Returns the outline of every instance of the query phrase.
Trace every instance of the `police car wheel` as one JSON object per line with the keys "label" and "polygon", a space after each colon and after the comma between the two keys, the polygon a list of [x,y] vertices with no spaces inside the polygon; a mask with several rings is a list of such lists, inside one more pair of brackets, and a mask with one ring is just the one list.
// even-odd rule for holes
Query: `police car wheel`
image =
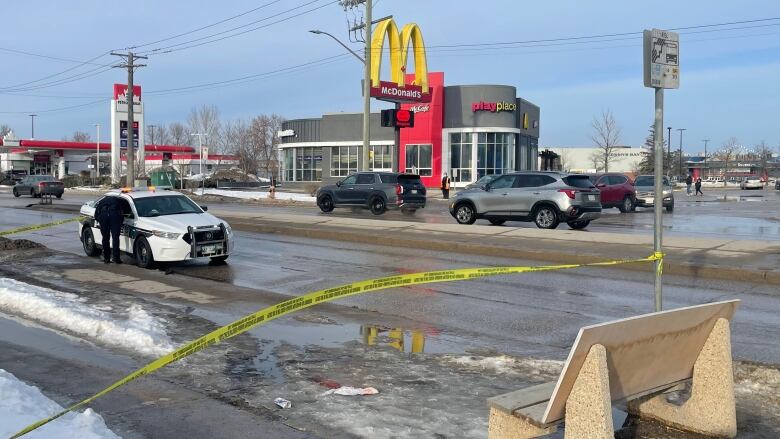
{"label": "police car wheel", "polygon": [[135,243],[135,256],[137,265],[141,268],[153,268],[155,262],[151,248],[145,238],[139,237]]}
{"label": "police car wheel", "polygon": [[85,227],[82,233],[82,242],[84,251],[86,255],[92,257],[97,256],[102,252],[95,242],[94,236],[90,228]]}

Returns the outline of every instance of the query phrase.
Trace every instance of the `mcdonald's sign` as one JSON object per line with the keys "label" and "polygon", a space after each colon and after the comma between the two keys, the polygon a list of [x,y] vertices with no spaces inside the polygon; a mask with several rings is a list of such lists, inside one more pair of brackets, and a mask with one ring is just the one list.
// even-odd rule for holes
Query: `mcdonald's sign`
{"label": "mcdonald's sign", "polygon": [[[394,20],[388,19],[380,22],[375,27],[371,42],[371,48],[372,52],[370,70],[371,85],[370,90],[370,96],[384,100],[396,102],[430,102],[431,97],[428,82],[427,59],[422,34],[418,25],[413,23],[406,24],[399,32]],[[386,37],[388,39],[391,81],[380,81],[380,75],[383,48]],[[412,47],[415,60],[415,78],[412,84],[406,84],[406,67],[410,43]]]}

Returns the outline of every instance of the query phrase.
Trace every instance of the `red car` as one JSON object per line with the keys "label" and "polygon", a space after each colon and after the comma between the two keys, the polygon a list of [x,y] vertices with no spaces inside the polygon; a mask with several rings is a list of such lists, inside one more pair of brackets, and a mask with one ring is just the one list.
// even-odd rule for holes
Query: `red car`
{"label": "red car", "polygon": [[636,192],[632,181],[624,175],[619,173],[607,173],[603,174],[598,174],[588,175],[593,184],[600,190],[602,208],[611,208],[616,207],[623,213],[631,212],[635,210],[636,200]]}

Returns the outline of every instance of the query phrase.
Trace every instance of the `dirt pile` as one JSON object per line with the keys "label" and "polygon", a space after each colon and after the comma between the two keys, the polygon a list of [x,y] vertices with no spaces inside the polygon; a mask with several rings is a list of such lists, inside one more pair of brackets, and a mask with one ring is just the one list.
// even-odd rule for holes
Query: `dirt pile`
{"label": "dirt pile", "polygon": [[25,239],[17,239],[15,240],[3,237],[0,237],[0,251],[26,250],[37,249],[42,249],[46,247],[44,245]]}

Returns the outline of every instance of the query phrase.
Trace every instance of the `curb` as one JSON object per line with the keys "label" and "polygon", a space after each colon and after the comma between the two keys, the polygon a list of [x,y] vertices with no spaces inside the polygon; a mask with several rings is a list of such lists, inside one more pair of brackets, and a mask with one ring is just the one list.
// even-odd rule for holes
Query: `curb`
{"label": "curb", "polygon": [[[439,241],[396,236],[392,240],[382,241],[383,245],[401,248],[411,248],[425,250],[456,252],[475,255],[535,260],[559,264],[576,264],[607,261],[611,258],[551,251],[526,250],[459,242]],[[780,286],[780,273],[763,270],[756,270],[710,265],[697,265],[667,260],[663,264],[664,273],[688,277],[770,284]],[[247,223],[245,219],[224,217],[235,230],[351,242],[377,245],[377,239],[374,235],[341,230],[295,227],[277,224]],[[644,265],[634,264],[626,264],[613,267],[617,269],[651,273]]]}

